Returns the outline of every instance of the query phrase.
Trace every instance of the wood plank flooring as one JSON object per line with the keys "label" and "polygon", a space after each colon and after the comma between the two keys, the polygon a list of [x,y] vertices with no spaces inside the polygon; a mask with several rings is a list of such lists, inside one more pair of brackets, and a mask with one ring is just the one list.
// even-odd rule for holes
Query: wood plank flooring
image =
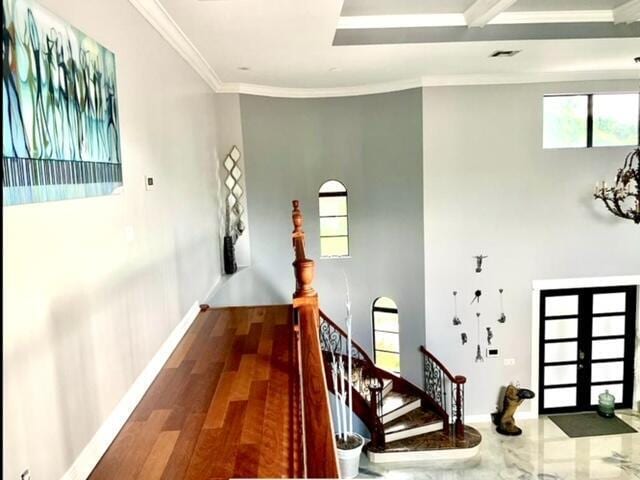
{"label": "wood plank flooring", "polygon": [[292,477],[301,466],[294,465],[292,411],[292,394],[293,382],[291,306],[213,308],[200,313],[116,438],[89,477],[94,480],[155,479],[202,479],[244,477]]}

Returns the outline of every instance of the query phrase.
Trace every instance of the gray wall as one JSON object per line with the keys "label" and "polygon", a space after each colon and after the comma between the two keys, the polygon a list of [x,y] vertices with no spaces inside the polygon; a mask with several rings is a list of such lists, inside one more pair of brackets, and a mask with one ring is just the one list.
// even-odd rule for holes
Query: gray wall
{"label": "gray wall", "polygon": [[[240,96],[250,216],[252,269],[282,302],[289,302],[294,289],[291,240],[291,199],[300,199],[305,221],[308,256],[316,260],[317,270],[316,288],[319,293],[321,308],[338,323],[343,324],[345,315],[343,270],[347,273],[351,286],[354,321],[354,337],[364,348],[371,349],[371,303],[379,296],[389,296],[396,301],[400,313],[402,374],[419,383],[421,370],[417,348],[424,340],[424,303],[422,165],[422,113],[421,90],[416,89],[395,93],[347,98],[313,99],[281,99],[250,96]],[[333,178],[341,180],[348,188],[350,244],[351,259],[319,259],[318,187],[325,181]]]}
{"label": "gray wall", "polygon": [[[602,179],[611,180],[630,148],[609,148],[542,150],[542,96],[547,93],[617,91],[637,91],[637,82],[584,82],[570,83],[428,88],[423,89],[424,175],[426,282],[426,333],[428,346],[453,372],[468,375],[467,414],[485,414],[493,411],[499,387],[515,379],[525,386],[531,384],[531,281],[539,279],[610,276],[640,273],[640,228],[629,221],[615,218],[591,197],[595,182]],[[501,348],[501,357],[474,364],[476,336],[475,311],[481,312],[482,345],[486,344],[485,326],[493,326],[495,344]],[[452,327],[452,290],[459,290],[459,311],[464,327]],[[496,321],[499,313],[498,288],[503,288],[507,323],[501,327]],[[475,274],[472,256],[481,253],[489,256],[482,274]],[[479,308],[469,304],[477,287],[484,291]],[[469,343],[462,348],[458,335],[463,330],[469,334]],[[516,359],[515,366],[503,366],[504,358]]]}
{"label": "gray wall", "polygon": [[[118,195],[7,207],[3,209],[3,441],[3,478],[16,479],[28,467],[34,480],[59,479],[97,431],[195,301],[202,301],[220,276],[216,190],[215,94],[126,0],[42,0],[44,5],[115,53],[119,101],[124,187]],[[144,175],[154,175],[156,183],[153,191],[144,190]]]}

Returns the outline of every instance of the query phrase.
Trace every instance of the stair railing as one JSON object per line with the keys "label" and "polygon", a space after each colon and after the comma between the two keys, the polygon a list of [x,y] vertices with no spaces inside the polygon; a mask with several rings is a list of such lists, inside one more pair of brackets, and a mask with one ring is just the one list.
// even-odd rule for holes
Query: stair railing
{"label": "stair railing", "polygon": [[439,404],[442,409],[446,411],[453,424],[456,437],[464,437],[464,388],[466,381],[466,377],[458,375],[454,376],[449,371],[437,358],[421,345],[420,350],[423,356],[424,376],[424,389],[427,394]]}
{"label": "stair railing", "polygon": [[304,241],[305,235],[302,229],[303,220],[298,201],[294,199],[292,217],[294,227],[292,239],[295,258],[293,265],[296,283],[296,289],[293,297],[294,319],[294,342],[295,362],[297,369],[297,377],[294,383],[296,391],[293,397],[300,399],[297,414],[299,425],[293,437],[301,439],[302,473],[305,478],[339,478],[335,437],[332,422],[323,359],[318,332],[320,327],[319,320],[318,296],[312,286],[315,266],[313,260],[306,258]]}
{"label": "stair railing", "polygon": [[[356,401],[362,401],[365,405],[355,405],[354,410],[367,410],[368,424],[370,429],[372,446],[379,448],[384,448],[385,444],[384,426],[382,420],[382,398],[383,382],[378,369],[363,349],[357,343],[352,342],[351,352],[347,352],[347,334],[325,314],[320,310],[320,342],[326,366],[339,356],[346,365],[349,354],[351,356],[352,366],[352,384],[353,388],[352,395]],[[331,385],[333,378],[326,378],[331,387],[335,392],[335,386]]]}

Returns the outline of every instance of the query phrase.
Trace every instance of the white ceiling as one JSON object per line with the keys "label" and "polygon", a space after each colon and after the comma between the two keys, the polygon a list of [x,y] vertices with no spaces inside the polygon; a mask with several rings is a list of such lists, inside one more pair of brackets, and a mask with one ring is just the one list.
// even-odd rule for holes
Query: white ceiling
{"label": "white ceiling", "polygon": [[[420,13],[462,13],[474,0],[345,0],[344,11],[342,0],[131,0],[200,73],[219,91],[234,91],[281,96],[330,96],[393,90],[421,85],[492,83],[558,80],[640,78],[640,66],[632,60],[640,54],[640,38],[475,41],[471,42],[336,46],[332,45],[340,15],[368,15]],[[552,10],[612,10],[625,0],[519,0],[507,10],[514,12],[545,9]],[[490,54],[499,49],[523,51],[511,58],[489,58]],[[170,20],[157,18],[162,14],[171,16]]]}

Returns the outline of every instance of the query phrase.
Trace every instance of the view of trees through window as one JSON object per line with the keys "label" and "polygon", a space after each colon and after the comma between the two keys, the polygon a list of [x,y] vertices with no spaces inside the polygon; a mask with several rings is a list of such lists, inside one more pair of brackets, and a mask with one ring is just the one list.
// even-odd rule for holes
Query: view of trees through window
{"label": "view of trees through window", "polygon": [[377,366],[386,370],[396,373],[400,373],[399,336],[399,325],[398,310],[394,301],[387,297],[379,297],[373,304],[372,310],[373,322],[374,360]]}
{"label": "view of trees through window", "polygon": [[543,148],[572,148],[635,145],[639,144],[640,95],[636,93],[608,94],[556,95],[544,97],[543,142]]}

